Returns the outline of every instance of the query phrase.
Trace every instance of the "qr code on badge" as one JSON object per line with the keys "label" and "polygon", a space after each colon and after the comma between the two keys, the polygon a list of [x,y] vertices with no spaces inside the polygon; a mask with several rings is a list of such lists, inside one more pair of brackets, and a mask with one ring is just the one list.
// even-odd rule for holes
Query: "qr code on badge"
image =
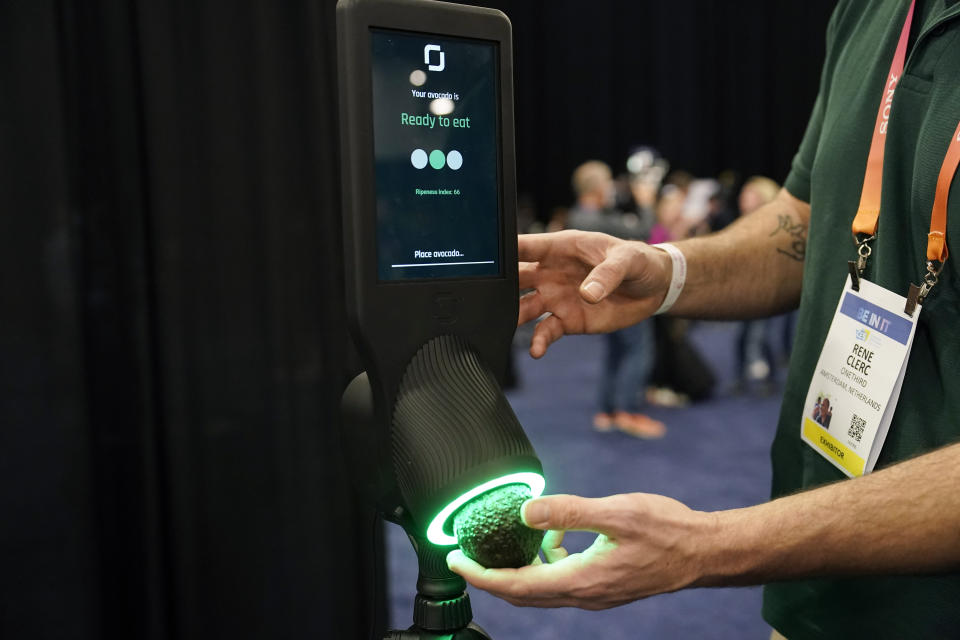
{"label": "qr code on badge", "polygon": [[862,418],[855,414],[854,414],[852,418],[850,426],[848,430],[848,436],[855,439],[858,444],[861,440],[866,424],[866,419]]}

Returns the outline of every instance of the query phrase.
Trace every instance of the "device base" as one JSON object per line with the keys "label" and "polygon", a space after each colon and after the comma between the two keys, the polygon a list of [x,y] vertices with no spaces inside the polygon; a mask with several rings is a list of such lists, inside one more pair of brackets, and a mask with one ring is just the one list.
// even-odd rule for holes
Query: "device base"
{"label": "device base", "polygon": [[[384,640],[492,640],[488,633],[477,624],[468,619],[473,616],[470,611],[469,599],[467,594],[463,593],[461,597],[465,603],[468,621],[458,628],[441,630],[431,629],[426,629],[416,623],[406,630],[391,630],[384,636]],[[418,593],[414,614],[415,620],[422,616],[422,606],[424,598]]]}
{"label": "device base", "polygon": [[417,628],[415,625],[404,631],[391,631],[384,638],[384,640],[492,640],[490,636],[481,628],[472,622],[468,627],[452,633],[448,633],[428,631]]}

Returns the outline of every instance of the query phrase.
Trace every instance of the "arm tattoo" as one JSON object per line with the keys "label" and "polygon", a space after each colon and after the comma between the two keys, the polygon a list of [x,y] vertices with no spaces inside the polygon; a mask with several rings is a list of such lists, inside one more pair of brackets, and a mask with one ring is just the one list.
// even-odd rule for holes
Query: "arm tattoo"
{"label": "arm tattoo", "polygon": [[805,258],[807,226],[802,223],[795,223],[789,215],[782,214],[778,216],[778,225],[769,235],[785,234],[790,236],[790,242],[787,248],[777,248],[778,252],[798,262],[802,262]]}

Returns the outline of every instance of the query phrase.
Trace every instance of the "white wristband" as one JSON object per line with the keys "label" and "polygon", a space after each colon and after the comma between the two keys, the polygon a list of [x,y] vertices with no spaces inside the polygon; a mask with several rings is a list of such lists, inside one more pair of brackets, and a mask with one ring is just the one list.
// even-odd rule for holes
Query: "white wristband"
{"label": "white wristband", "polygon": [[671,281],[666,296],[661,305],[653,315],[663,314],[671,308],[678,298],[683,289],[687,274],[687,266],[685,257],[681,251],[673,245],[668,243],[662,243],[651,246],[666,251],[670,256],[672,263],[672,274]]}

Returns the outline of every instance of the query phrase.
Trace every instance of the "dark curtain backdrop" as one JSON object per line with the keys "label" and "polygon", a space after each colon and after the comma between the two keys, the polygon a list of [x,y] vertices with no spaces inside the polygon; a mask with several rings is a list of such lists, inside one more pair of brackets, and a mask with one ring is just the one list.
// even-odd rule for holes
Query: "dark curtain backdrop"
{"label": "dark curtain backdrop", "polygon": [[328,0],[234,1],[6,0],[0,8],[0,639],[367,638],[372,612],[372,518],[354,505],[338,448],[336,422],[344,356],[339,229],[334,3]]}
{"label": "dark curtain backdrop", "polygon": [[[333,0],[125,0],[7,0],[0,2],[0,638],[365,638],[374,610],[373,525],[351,497],[338,447],[336,416],[346,354],[342,313]],[[813,101],[829,3],[499,1],[516,26],[519,185],[542,209],[569,202],[568,173],[582,160],[596,156],[619,168],[634,144],[654,144],[679,166],[707,176],[727,167],[783,177]]]}
{"label": "dark curtain backdrop", "polygon": [[532,198],[542,218],[554,206],[571,204],[570,174],[577,165],[589,159],[601,159],[621,173],[630,150],[640,145],[653,145],[676,167],[707,178],[729,168],[743,175],[765,174],[782,183],[802,135],[816,96],[825,43],[825,29],[836,0],[775,2],[767,0],[694,0],[680,3],[654,0],[494,0],[476,3],[501,8],[511,19],[514,27],[517,125],[518,185],[521,194]]}

